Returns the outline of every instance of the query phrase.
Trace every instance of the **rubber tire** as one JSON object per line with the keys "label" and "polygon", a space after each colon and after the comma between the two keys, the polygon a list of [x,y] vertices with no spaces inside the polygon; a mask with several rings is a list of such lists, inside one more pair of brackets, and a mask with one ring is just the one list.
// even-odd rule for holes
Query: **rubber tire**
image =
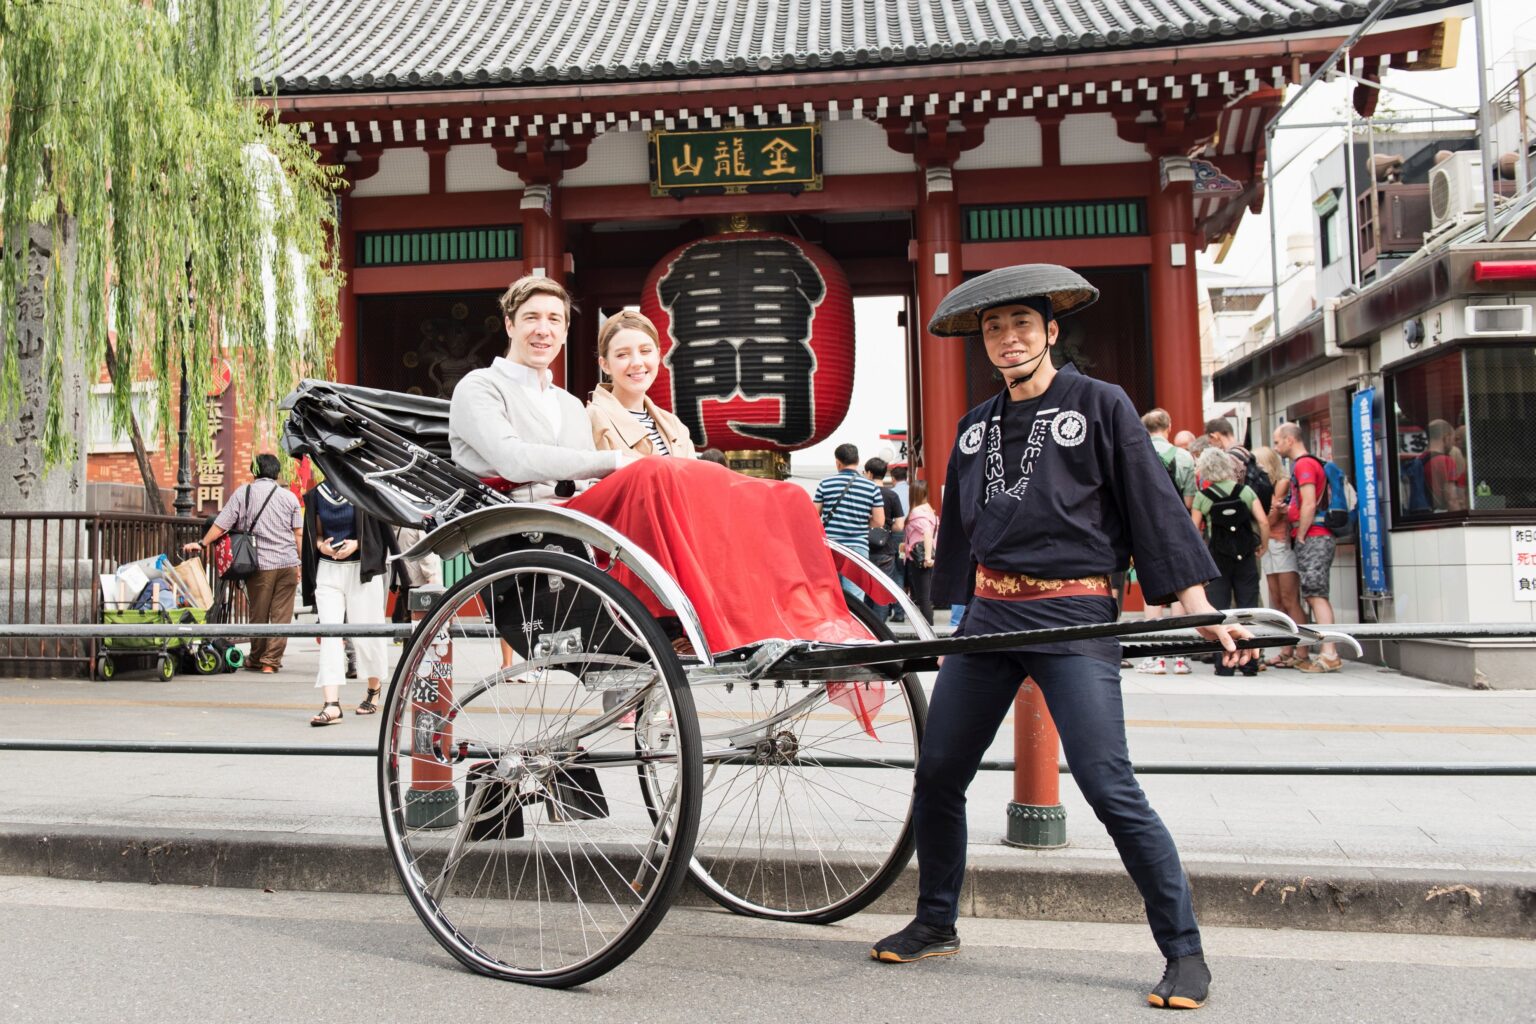
{"label": "rubber tire", "polygon": [[115,677],[116,671],[116,663],[111,655],[100,655],[97,660],[95,670],[96,675],[99,680],[108,681]]}
{"label": "rubber tire", "polygon": [[209,645],[200,645],[193,650],[190,660],[196,673],[203,675],[210,675],[218,672],[221,668],[222,660],[217,650]]}
{"label": "rubber tire", "polygon": [[[772,911],[734,900],[701,881],[699,875],[706,873],[696,859],[690,866],[690,875],[694,885],[720,906],[742,916],[809,924],[830,924],[847,918],[865,909],[887,891],[909,864],[915,851],[915,835],[909,806],[908,819],[885,864],[855,893],[831,908],[808,911]],[[927,699],[917,675],[910,673],[897,682],[906,690],[918,751],[926,728]],[[890,642],[896,639],[888,625],[876,619],[873,612],[861,602],[847,599],[848,610],[881,642]]]}
{"label": "rubber tire", "polygon": [[552,988],[568,988],[586,983],[616,968],[638,949],[663,920],[688,874],[699,823],[702,783],[702,757],[697,718],[684,672],[665,632],[639,599],[589,562],[561,552],[523,550],[496,557],[459,580],[443,594],[436,607],[454,607],[460,594],[481,589],[483,580],[513,567],[565,571],[599,592],[640,629],[671,691],[680,753],[681,791],[677,835],[673,838],[677,850],[653,889],[654,895],[618,940],[588,961],[566,969],[535,975],[487,963],[465,947],[451,921],[437,917],[423,893],[417,892],[399,840],[401,829],[390,803],[390,725],[397,715],[396,702],[409,697],[408,668],[416,662],[416,649],[433,641],[427,628],[436,613],[420,620],[403,650],[381,708],[379,744],[376,764],[380,813],[391,863],[413,909],[439,944],[469,969],[493,978]]}
{"label": "rubber tire", "polygon": [[174,659],[168,652],[159,656],[156,665],[156,675],[162,681],[170,681],[175,677],[176,671]]}

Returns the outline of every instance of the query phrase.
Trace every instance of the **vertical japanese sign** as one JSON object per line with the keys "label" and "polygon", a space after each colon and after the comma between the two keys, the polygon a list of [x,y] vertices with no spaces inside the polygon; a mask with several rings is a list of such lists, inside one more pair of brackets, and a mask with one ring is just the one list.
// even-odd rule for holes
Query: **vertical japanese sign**
{"label": "vertical japanese sign", "polygon": [[1380,507],[1380,482],[1376,457],[1374,406],[1376,392],[1374,388],[1361,388],[1352,396],[1352,425],[1356,487],[1358,496],[1359,554],[1364,590],[1370,596],[1385,596],[1389,593],[1386,560],[1385,530]]}
{"label": "vertical japanese sign", "polygon": [[1536,601],[1536,527],[1526,526],[1511,527],[1511,558],[1513,582],[1513,598],[1518,601]]}
{"label": "vertical japanese sign", "polygon": [[651,132],[650,157],[653,196],[700,194],[739,194],[748,192],[821,190],[823,184],[818,124],[713,131]]}
{"label": "vertical japanese sign", "polygon": [[216,514],[224,505],[227,486],[226,479],[234,450],[233,426],[235,414],[235,393],[232,384],[232,369],[228,361],[221,359],[215,368],[210,392],[205,397],[208,407],[208,415],[214,442],[212,449],[204,454],[196,468],[197,488],[196,505],[200,515]]}

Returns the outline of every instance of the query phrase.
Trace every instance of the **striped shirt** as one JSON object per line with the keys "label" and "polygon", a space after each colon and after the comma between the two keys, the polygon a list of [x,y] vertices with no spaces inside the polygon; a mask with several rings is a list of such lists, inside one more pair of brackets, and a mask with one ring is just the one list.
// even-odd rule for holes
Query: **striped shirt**
{"label": "striped shirt", "polygon": [[852,469],[840,471],[833,476],[825,478],[818,484],[814,500],[820,507],[825,532],[829,539],[841,543],[855,551],[867,554],[871,512],[875,509],[885,507],[880,486]]}
{"label": "striped shirt", "polygon": [[654,454],[666,456],[671,454],[668,446],[657,426],[653,417],[643,410],[630,410],[631,413],[645,430],[652,445]]}

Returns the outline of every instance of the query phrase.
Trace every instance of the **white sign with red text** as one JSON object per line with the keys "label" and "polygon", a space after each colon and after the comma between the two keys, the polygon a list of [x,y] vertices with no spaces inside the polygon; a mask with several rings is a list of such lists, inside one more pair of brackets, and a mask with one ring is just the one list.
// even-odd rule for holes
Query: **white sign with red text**
{"label": "white sign with red text", "polygon": [[1530,526],[1511,527],[1511,550],[1514,599],[1518,601],[1536,601],[1536,527]]}

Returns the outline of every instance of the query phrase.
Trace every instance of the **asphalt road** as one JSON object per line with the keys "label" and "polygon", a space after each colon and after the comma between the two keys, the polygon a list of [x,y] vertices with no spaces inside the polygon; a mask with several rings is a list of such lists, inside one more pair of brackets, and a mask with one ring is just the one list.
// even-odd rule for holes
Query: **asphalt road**
{"label": "asphalt road", "polygon": [[[702,911],[676,911],[632,960],[583,989],[550,992],[467,974],[436,945],[399,897],[136,886],[0,876],[0,1019],[9,1023],[243,1021],[409,1022],[537,1020],[544,1024],[640,1021],[948,1022],[953,1021],[1115,1021],[1155,1018],[1142,999],[1162,966],[1142,927],[992,920],[963,921],[961,956],[907,966],[878,965],[866,958],[870,941],[905,922],[869,914],[827,929],[773,924]],[[1536,1020],[1536,944],[1514,940],[1209,928],[1205,937],[1217,984],[1199,1021],[1440,1023],[1449,1018],[1499,1024]]]}

